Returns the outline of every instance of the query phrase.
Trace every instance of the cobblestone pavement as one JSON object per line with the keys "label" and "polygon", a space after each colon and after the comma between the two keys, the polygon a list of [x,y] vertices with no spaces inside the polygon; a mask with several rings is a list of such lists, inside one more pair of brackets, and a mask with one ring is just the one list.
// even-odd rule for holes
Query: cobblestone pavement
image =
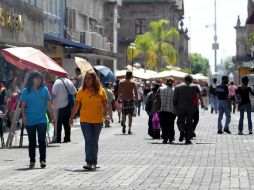
{"label": "cobblestone pavement", "polygon": [[162,140],[153,140],[147,136],[147,117],[143,111],[141,117],[134,118],[133,135],[122,135],[120,125],[115,122],[111,128],[103,128],[100,140],[99,159],[100,168],[96,171],[88,172],[83,170],[84,160],[84,141],[79,127],[77,126],[72,129],[72,143],[50,144],[47,150],[47,167],[41,170],[37,161],[36,168],[32,170],[28,169],[28,152],[27,147],[19,148],[0,149],[0,190],[13,189],[17,190],[40,189],[66,189],[142,189],[146,190],[153,189],[209,189],[213,190],[220,189],[254,189],[254,137],[248,134],[246,122],[244,128],[245,135],[241,136],[237,135],[237,122],[239,115],[238,113],[232,116],[231,128],[232,134],[217,135],[216,122],[217,124],[217,115],[201,111],[200,118],[200,122],[197,128],[197,138],[193,141],[193,145],[184,145],[178,142],[179,133],[177,129],[175,144],[161,144]]}

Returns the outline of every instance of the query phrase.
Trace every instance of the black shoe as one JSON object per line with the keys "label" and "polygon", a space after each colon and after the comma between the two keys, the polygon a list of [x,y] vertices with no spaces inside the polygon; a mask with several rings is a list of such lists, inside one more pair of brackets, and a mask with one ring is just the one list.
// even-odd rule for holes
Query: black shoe
{"label": "black shoe", "polygon": [[71,140],[64,140],[63,143],[67,143],[71,142]]}
{"label": "black shoe", "polygon": [[162,144],[163,142],[163,144],[167,144],[167,140],[163,140]]}
{"label": "black shoe", "polygon": [[193,143],[189,140],[186,140],[185,143],[186,145],[191,144]]}
{"label": "black shoe", "polygon": [[194,131],[193,133],[193,137],[196,137],[196,135]]}
{"label": "black shoe", "polygon": [[132,134],[131,130],[128,130],[128,134],[131,135]]}
{"label": "black shoe", "polygon": [[41,161],[40,164],[41,164],[41,168],[45,168],[46,166],[46,162],[45,161]]}
{"label": "black shoe", "polygon": [[252,130],[249,130],[249,134],[252,135],[253,134]]}
{"label": "black shoe", "polygon": [[124,125],[122,128],[122,132],[124,135],[126,131],[126,127]]}
{"label": "black shoe", "polygon": [[29,167],[31,169],[33,169],[35,166],[35,162],[30,162]]}
{"label": "black shoe", "polygon": [[223,134],[223,131],[222,130],[218,130],[217,134],[218,133],[219,134]]}
{"label": "black shoe", "polygon": [[86,164],[88,165],[84,165],[83,168],[87,170],[93,170],[93,168],[92,164]]}
{"label": "black shoe", "polygon": [[229,134],[231,134],[231,131],[228,129],[224,129],[224,133],[225,132]]}
{"label": "black shoe", "polygon": [[181,132],[180,133],[179,141],[182,142],[184,139],[184,134],[185,133]]}

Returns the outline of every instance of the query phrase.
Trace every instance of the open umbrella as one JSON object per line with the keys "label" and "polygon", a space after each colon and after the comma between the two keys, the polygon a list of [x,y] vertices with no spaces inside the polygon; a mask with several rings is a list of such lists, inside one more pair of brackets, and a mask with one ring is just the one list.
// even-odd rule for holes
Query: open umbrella
{"label": "open umbrella", "polygon": [[13,48],[7,48],[2,50],[2,54],[3,56],[7,61],[21,69],[36,70],[43,71],[47,71],[52,73],[56,75],[64,77],[68,75],[68,73],[60,66],[53,60],[45,54],[39,50],[31,47],[17,47]]}
{"label": "open umbrella", "polygon": [[114,75],[110,68],[107,67],[102,65],[97,65],[93,67],[95,68],[94,69],[98,71],[102,76],[102,83],[109,82],[110,82],[114,83],[115,81],[116,80]]}
{"label": "open umbrella", "polygon": [[82,74],[85,75],[87,71],[92,70],[93,72],[93,68],[89,62],[84,59],[79,57],[75,57],[75,62],[80,69]]}

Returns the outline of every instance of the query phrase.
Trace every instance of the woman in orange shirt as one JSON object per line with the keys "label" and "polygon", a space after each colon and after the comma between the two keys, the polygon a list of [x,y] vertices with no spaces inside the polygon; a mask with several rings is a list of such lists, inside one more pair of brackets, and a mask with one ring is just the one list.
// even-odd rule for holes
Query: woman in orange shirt
{"label": "woman in orange shirt", "polygon": [[86,159],[87,165],[84,165],[83,168],[89,170],[96,169],[97,161],[99,136],[102,128],[103,123],[103,119],[106,115],[106,120],[110,121],[109,120],[108,108],[107,101],[106,93],[100,83],[96,73],[92,71],[88,71],[85,76],[82,88],[78,92],[76,96],[76,101],[71,113],[70,122],[70,127],[73,123],[73,119],[78,109],[81,104],[80,115],[80,122],[85,141],[85,149]]}

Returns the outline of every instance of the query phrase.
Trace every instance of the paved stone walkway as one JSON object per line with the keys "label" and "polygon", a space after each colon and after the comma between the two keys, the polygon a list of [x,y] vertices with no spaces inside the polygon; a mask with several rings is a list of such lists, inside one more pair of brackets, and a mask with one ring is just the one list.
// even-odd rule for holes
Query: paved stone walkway
{"label": "paved stone walkway", "polygon": [[[84,164],[84,142],[80,128],[77,126],[72,129],[72,142],[67,144],[50,144],[47,150],[47,168],[40,169],[38,161],[35,169],[32,170],[28,169],[28,152],[27,147],[19,148],[0,149],[0,190],[14,189],[17,190],[39,189],[47,190],[52,189],[56,190],[61,189],[69,190],[82,189],[142,189],[146,190],[153,189],[209,189],[213,190],[220,189],[254,189],[254,139],[252,135],[247,135],[247,124],[243,127],[245,135],[241,136],[237,135],[237,123],[239,115],[238,113],[232,116],[231,128],[232,134],[217,135],[216,122],[217,124],[217,115],[201,111],[200,118],[200,122],[197,128],[197,138],[193,141],[193,145],[184,145],[178,142],[179,133],[177,129],[175,144],[161,144],[162,140],[152,140],[147,134],[147,117],[145,112],[134,120],[133,135],[122,135],[120,125],[115,122],[111,128],[103,128],[100,140],[99,159],[100,168],[96,171],[88,172],[81,169]],[[27,145],[26,138],[23,144]]]}

